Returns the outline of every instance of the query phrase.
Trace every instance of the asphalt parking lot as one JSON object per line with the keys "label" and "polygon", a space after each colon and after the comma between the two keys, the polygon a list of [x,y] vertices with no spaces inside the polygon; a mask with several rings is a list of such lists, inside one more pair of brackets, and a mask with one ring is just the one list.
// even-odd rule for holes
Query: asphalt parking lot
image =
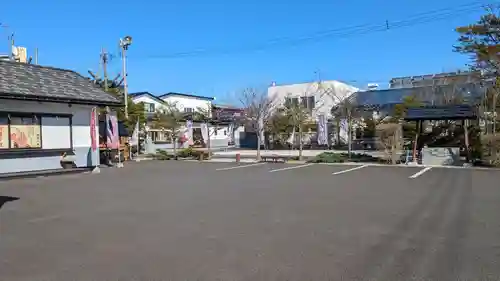
{"label": "asphalt parking lot", "polygon": [[459,280],[500,280],[500,172],[480,170],[406,167],[383,167],[336,165],[307,165],[208,163],[165,161],[146,161],[131,164],[121,169],[106,169],[95,175],[83,174],[0,182],[0,280],[232,280]]}

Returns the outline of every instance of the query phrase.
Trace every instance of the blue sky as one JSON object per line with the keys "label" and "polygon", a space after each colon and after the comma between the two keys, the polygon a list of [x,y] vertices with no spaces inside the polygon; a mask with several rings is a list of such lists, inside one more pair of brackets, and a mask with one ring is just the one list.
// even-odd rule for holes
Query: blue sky
{"label": "blue sky", "polygon": [[[134,41],[129,51],[129,91],[149,91],[156,94],[174,91],[217,97],[220,102],[230,102],[235,93],[246,87],[264,87],[274,81],[280,84],[303,82],[317,80],[317,73],[321,73],[321,79],[341,80],[361,87],[371,82],[386,83],[391,77],[451,71],[464,67],[468,57],[452,52],[452,46],[457,40],[454,27],[476,21],[483,12],[479,9],[459,13],[439,21],[430,20],[408,27],[346,37],[331,36],[301,44],[280,44],[259,50],[243,51],[244,47],[261,45],[282,37],[299,38],[327,30],[342,28],[363,24],[382,25],[388,20],[389,25],[419,14],[474,2],[474,0],[379,0],[375,1],[279,0],[228,1],[224,0],[161,1],[103,0],[70,1],[66,0],[24,0],[22,7],[15,1],[3,1],[0,13],[0,22],[11,26],[1,31],[5,43],[0,43],[0,52],[5,53],[8,47],[7,32],[15,31],[17,45],[26,46],[30,54],[38,46],[40,64],[72,69],[86,75],[88,69],[99,71],[99,52],[103,46],[118,57],[118,39],[125,35],[131,35]],[[172,54],[204,49],[208,52],[195,56],[171,57]],[[120,71],[121,60],[117,57],[110,64],[111,75]],[[234,50],[216,55],[213,50]],[[479,3],[491,3],[492,1],[475,1]]]}

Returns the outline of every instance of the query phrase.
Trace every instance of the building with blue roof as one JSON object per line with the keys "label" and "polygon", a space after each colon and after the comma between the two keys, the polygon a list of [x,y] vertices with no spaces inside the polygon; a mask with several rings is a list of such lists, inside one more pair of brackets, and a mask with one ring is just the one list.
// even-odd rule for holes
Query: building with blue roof
{"label": "building with blue roof", "polygon": [[395,78],[391,79],[390,84],[392,88],[379,90],[359,91],[349,97],[350,103],[359,109],[371,109],[384,111],[392,109],[395,105],[404,103],[405,98],[413,97],[424,105],[444,105],[458,102],[464,104],[475,105],[479,104],[485,95],[488,85],[482,83],[477,77],[477,73],[467,72],[461,72],[457,73],[451,73]]}

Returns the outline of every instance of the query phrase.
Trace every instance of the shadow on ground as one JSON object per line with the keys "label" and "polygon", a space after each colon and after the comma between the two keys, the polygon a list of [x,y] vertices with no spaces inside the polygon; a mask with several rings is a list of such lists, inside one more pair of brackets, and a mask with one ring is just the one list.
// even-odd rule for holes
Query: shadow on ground
{"label": "shadow on ground", "polygon": [[5,196],[0,196],[0,210],[4,205],[5,203],[15,201],[21,199],[17,197]]}

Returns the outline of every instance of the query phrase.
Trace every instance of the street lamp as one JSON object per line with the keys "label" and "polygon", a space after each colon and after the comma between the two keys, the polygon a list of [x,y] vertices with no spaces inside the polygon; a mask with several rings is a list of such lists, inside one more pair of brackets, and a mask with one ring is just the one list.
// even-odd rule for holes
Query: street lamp
{"label": "street lamp", "polygon": [[131,44],[132,44],[132,37],[130,36],[126,36],[122,39],[120,39],[120,47],[122,50],[122,68],[124,88],[124,97],[125,113],[125,117],[128,121],[128,89],[127,78],[126,57],[126,52]]}

